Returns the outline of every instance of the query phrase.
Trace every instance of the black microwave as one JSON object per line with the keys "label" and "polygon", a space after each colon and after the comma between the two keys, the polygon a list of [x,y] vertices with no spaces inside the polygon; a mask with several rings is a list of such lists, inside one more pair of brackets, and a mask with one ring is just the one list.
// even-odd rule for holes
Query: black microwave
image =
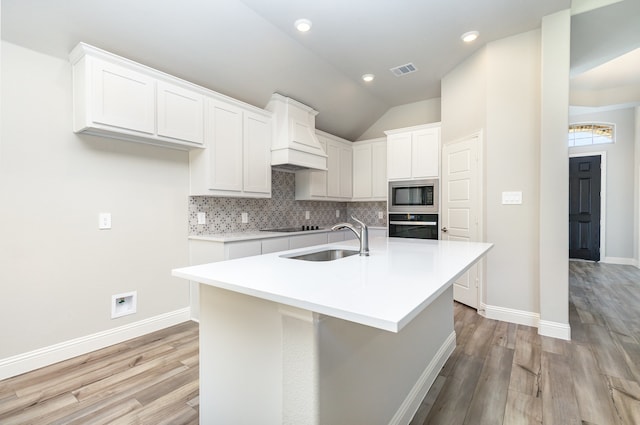
{"label": "black microwave", "polygon": [[388,206],[389,213],[438,213],[438,180],[412,180],[408,181],[389,181]]}

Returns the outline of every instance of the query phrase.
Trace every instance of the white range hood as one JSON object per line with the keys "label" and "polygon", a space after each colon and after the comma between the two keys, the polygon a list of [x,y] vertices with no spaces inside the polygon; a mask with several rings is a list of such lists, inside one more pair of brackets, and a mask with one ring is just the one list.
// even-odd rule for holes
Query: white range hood
{"label": "white range hood", "polygon": [[272,146],[272,166],[289,170],[312,169],[327,170],[327,156],[320,143],[315,133],[315,117],[318,112],[311,108],[290,98],[274,93],[265,108],[274,114],[274,136]]}

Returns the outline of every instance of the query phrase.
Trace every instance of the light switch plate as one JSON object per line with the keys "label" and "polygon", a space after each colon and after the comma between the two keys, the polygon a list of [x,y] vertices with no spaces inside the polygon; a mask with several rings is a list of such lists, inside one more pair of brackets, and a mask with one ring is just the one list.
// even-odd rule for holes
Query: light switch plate
{"label": "light switch plate", "polygon": [[242,223],[247,224],[248,222],[248,213],[244,212],[242,212],[241,215],[241,219]]}
{"label": "light switch plate", "polygon": [[310,211],[305,211],[305,219],[308,220],[310,219]]}
{"label": "light switch plate", "polygon": [[99,229],[102,230],[106,230],[111,229],[111,214],[109,213],[99,213]]}
{"label": "light switch plate", "polygon": [[379,211],[378,214],[378,219],[383,219],[384,215],[383,216],[383,211]]}
{"label": "light switch plate", "polygon": [[336,209],[336,218],[339,218],[340,216],[340,210],[338,209]]}
{"label": "light switch plate", "polygon": [[505,205],[517,205],[522,204],[522,192],[520,191],[512,191],[508,192],[502,192],[502,204]]}

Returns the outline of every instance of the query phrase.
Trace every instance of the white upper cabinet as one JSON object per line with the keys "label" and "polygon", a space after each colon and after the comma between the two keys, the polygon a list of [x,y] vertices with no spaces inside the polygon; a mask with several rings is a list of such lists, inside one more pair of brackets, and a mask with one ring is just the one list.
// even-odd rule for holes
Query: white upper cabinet
{"label": "white upper cabinet", "polygon": [[386,139],[383,138],[353,143],[353,201],[385,201],[387,198],[387,154]]}
{"label": "white upper cabinet", "polygon": [[245,111],[243,123],[244,135],[244,164],[243,189],[245,193],[267,194],[271,196],[271,159],[272,123],[271,118],[264,115]]}
{"label": "white upper cabinet", "polygon": [[202,152],[192,151],[190,157],[191,195],[267,198],[271,196],[271,151],[272,129],[271,113],[257,109],[253,109],[229,102],[215,99],[208,99],[204,138],[206,150]]}
{"label": "white upper cabinet", "polygon": [[412,139],[412,178],[439,177],[439,171],[440,127],[435,127],[413,132]]}
{"label": "white upper cabinet", "polygon": [[204,123],[204,98],[201,91],[205,89],[137,63],[85,44],[81,42],[70,54],[73,73],[73,98],[74,106],[73,131],[180,149],[201,148],[203,143]]}
{"label": "white upper cabinet", "polygon": [[350,200],[352,196],[353,162],[353,156],[351,142],[345,140],[321,131],[316,131],[317,137],[327,156],[327,171],[322,171],[307,169],[296,171],[295,200]]}
{"label": "white upper cabinet", "polygon": [[89,86],[86,91],[94,94],[92,100],[87,92],[81,100],[91,102],[86,110],[76,111],[85,113],[85,120],[79,120],[75,122],[77,130],[92,122],[98,124],[152,135],[155,131],[155,80],[148,76],[124,67],[98,59],[87,59],[90,63],[82,70],[87,72],[91,75],[84,83]]}
{"label": "white upper cabinet", "polygon": [[243,111],[238,107],[209,99],[207,118],[207,148],[210,164],[209,183],[208,190],[235,191],[243,191]]}
{"label": "white upper cabinet", "polygon": [[440,146],[440,123],[387,131],[387,170],[388,180],[434,178],[439,178]]}
{"label": "white upper cabinet", "polygon": [[201,144],[203,143],[204,133],[203,115],[204,107],[204,97],[197,93],[163,81],[158,81],[157,86],[157,111],[158,127],[157,132],[159,136],[180,140],[190,141]]}
{"label": "white upper cabinet", "polygon": [[353,194],[353,150],[352,146],[343,146],[340,147],[339,160],[340,167],[339,176],[339,196],[342,198],[352,198]]}

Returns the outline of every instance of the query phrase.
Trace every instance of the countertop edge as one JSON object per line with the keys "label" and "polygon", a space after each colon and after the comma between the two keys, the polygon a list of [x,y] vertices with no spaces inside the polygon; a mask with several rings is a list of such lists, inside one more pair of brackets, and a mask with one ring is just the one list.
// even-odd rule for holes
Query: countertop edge
{"label": "countertop edge", "polygon": [[[323,229],[293,232],[271,232],[256,230],[244,232],[239,232],[223,233],[204,235],[189,235],[187,240],[196,240],[216,242],[230,242],[256,240],[272,238],[295,236],[309,234],[315,234],[332,232],[330,228],[325,228]],[[377,226],[369,226],[368,228],[372,230],[387,230],[387,227]]]}

